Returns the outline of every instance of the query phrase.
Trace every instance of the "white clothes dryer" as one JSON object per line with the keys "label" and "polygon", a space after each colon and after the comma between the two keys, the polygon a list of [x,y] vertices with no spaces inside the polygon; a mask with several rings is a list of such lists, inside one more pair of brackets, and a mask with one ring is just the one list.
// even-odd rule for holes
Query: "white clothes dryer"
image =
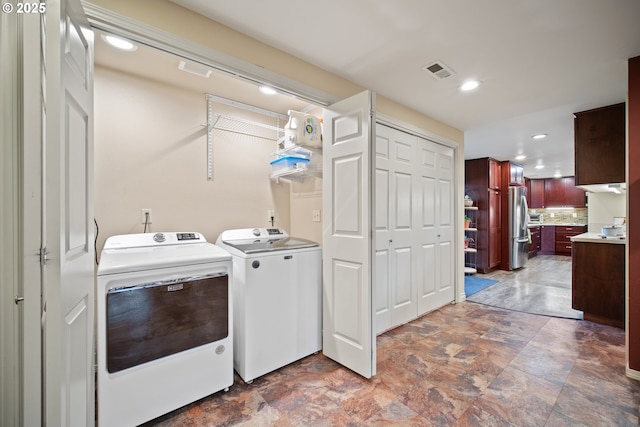
{"label": "white clothes dryer", "polygon": [[231,292],[229,287],[232,279],[231,255],[223,249],[206,241],[200,233],[168,233],[116,235],[107,239],[102,252],[97,274],[97,380],[98,426],[136,426],[213,393],[230,387],[233,383],[233,360],[232,349],[233,337]]}
{"label": "white clothes dryer", "polygon": [[233,278],[232,289],[234,309],[234,368],[245,382],[250,383],[256,378],[321,350],[322,346],[322,290],[321,249],[318,243],[303,239],[291,237],[283,230],[276,228],[255,228],[223,231],[215,242],[228,251],[233,256]]}

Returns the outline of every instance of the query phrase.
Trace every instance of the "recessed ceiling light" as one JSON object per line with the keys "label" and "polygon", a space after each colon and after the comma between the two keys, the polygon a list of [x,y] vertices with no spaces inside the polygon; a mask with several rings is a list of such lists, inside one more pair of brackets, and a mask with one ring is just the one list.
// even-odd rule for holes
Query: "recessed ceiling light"
{"label": "recessed ceiling light", "polygon": [[259,88],[260,92],[266,95],[273,95],[277,93],[277,92],[274,88],[267,86],[260,86]]}
{"label": "recessed ceiling light", "polygon": [[460,90],[463,91],[470,91],[476,89],[480,84],[480,82],[475,80],[469,80],[464,83],[460,86]]}
{"label": "recessed ceiling light", "polygon": [[532,139],[536,139],[537,140],[546,138],[549,135],[545,134],[537,134],[532,136]]}
{"label": "recessed ceiling light", "polygon": [[520,161],[526,159],[526,155],[517,155],[515,158],[515,160],[519,160]]}
{"label": "recessed ceiling light", "polygon": [[111,35],[104,35],[100,35],[106,42],[112,46],[122,50],[129,51],[134,51],[138,49],[136,45],[129,41],[120,37],[115,36]]}
{"label": "recessed ceiling light", "polygon": [[544,165],[543,164],[539,164],[534,167],[537,169],[543,169],[544,167]]}
{"label": "recessed ceiling light", "polygon": [[553,176],[554,178],[558,178],[562,177],[562,175],[560,171],[556,171]]}

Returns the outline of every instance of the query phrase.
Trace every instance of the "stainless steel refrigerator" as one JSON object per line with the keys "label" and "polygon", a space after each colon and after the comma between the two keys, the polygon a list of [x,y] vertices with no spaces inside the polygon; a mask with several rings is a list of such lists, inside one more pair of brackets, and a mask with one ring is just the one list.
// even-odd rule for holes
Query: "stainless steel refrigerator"
{"label": "stainless steel refrigerator", "polygon": [[528,227],[528,208],[526,198],[526,188],[513,186],[509,188],[509,257],[511,270],[522,268],[526,263],[528,259],[528,248],[529,244]]}

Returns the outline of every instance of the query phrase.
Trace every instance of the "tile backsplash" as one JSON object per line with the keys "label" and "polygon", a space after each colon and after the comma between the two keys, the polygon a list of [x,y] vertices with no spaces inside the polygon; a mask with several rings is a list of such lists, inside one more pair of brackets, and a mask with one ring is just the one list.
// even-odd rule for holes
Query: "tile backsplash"
{"label": "tile backsplash", "polygon": [[588,222],[588,208],[568,208],[566,209],[529,209],[529,214],[534,213],[542,214],[542,223],[551,224],[582,224],[586,225]]}

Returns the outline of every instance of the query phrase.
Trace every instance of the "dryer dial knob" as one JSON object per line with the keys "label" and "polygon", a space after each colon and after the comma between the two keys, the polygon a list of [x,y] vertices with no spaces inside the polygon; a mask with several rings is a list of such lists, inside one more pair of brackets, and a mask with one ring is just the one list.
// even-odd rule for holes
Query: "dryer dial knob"
{"label": "dryer dial knob", "polygon": [[261,234],[260,229],[256,228],[255,227],[252,231],[253,235],[256,236],[260,236]]}
{"label": "dryer dial knob", "polygon": [[255,269],[259,268],[260,266],[260,262],[258,260],[254,260],[252,263],[252,267]]}
{"label": "dryer dial knob", "polygon": [[155,235],[154,233],[153,240],[156,242],[160,243],[165,241],[166,239],[166,237],[164,233],[156,233]]}

